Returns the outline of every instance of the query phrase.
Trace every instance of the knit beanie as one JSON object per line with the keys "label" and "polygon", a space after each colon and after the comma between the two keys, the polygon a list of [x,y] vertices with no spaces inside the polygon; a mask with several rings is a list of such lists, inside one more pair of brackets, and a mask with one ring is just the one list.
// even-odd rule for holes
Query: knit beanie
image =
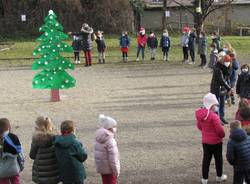
{"label": "knit beanie", "polygon": [[215,95],[211,93],[209,93],[205,95],[203,99],[203,104],[205,108],[209,110],[213,105],[218,105],[219,104],[217,99]]}
{"label": "knit beanie", "polygon": [[100,122],[102,127],[106,129],[114,128],[117,124],[116,120],[115,120],[112,118],[108,116],[103,115],[105,114],[100,114],[99,117],[99,122]]}

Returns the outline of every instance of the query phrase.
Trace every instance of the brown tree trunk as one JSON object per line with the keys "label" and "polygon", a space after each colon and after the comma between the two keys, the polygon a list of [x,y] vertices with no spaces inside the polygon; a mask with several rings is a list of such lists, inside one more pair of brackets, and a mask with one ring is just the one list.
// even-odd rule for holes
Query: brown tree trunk
{"label": "brown tree trunk", "polygon": [[60,100],[60,98],[59,89],[57,90],[51,90],[51,100],[49,101],[54,102],[59,102]]}

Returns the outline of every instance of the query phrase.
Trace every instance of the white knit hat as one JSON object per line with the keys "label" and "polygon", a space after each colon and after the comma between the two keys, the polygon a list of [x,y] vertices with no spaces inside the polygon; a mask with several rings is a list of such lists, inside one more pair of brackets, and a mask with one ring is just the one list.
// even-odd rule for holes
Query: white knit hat
{"label": "white knit hat", "polygon": [[108,116],[103,115],[105,114],[100,114],[99,116],[99,120],[103,128],[108,129],[116,127],[117,123],[114,119]]}
{"label": "white knit hat", "polygon": [[226,52],[224,51],[222,51],[218,53],[218,60],[221,61],[224,57],[225,55],[226,57]]}
{"label": "white knit hat", "polygon": [[215,95],[211,93],[209,93],[205,95],[203,99],[203,104],[205,108],[209,110],[213,105],[218,105],[219,103]]}

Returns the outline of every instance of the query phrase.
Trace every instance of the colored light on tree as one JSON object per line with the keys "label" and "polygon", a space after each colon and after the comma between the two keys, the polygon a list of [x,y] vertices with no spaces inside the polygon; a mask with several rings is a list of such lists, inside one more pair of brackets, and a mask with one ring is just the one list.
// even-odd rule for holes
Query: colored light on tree
{"label": "colored light on tree", "polygon": [[67,59],[60,55],[60,52],[74,52],[71,46],[67,44],[62,42],[64,40],[68,38],[67,34],[63,33],[63,26],[57,21],[57,17],[54,12],[50,10],[48,15],[45,19],[45,24],[38,30],[44,33],[36,40],[42,43],[33,51],[33,56],[37,56],[40,55],[41,57],[35,60],[32,66],[32,70],[36,70],[43,69],[40,73],[36,74],[32,82],[33,88],[42,89],[53,89],[51,90],[64,89],[74,87],[76,82],[74,78],[68,74],[65,70],[68,69],[74,70],[74,64]]}

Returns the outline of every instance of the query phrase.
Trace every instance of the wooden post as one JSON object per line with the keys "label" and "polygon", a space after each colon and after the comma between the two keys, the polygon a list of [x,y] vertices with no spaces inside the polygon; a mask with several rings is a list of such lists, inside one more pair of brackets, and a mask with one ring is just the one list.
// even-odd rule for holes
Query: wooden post
{"label": "wooden post", "polygon": [[51,90],[51,100],[49,101],[54,102],[59,102],[60,100],[60,98],[59,89],[53,89],[55,90]]}

